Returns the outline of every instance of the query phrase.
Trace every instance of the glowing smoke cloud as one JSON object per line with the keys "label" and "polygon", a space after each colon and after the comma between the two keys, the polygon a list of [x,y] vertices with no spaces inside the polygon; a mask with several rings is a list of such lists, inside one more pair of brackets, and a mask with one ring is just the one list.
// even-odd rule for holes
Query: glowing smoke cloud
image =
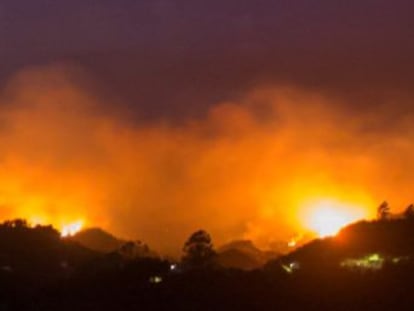
{"label": "glowing smoke cloud", "polygon": [[1,123],[0,194],[1,218],[25,217],[46,223],[51,222],[58,227],[83,219],[85,226],[101,226],[121,236],[141,239],[162,252],[178,252],[187,236],[196,229],[204,228],[211,233],[216,245],[234,238],[250,238],[264,247],[280,239],[288,240],[294,233],[305,229],[302,221],[304,202],[314,198],[334,198],[342,202],[351,202],[364,207],[367,215],[372,215],[377,203],[385,198],[397,204],[411,201],[410,192],[413,183],[409,171],[414,168],[412,158],[414,131],[406,129],[412,118],[403,119],[393,131],[384,131],[382,125],[387,115],[387,97],[383,101],[383,108],[377,110],[375,115],[361,113],[358,118],[342,106],[342,99],[320,93],[290,88],[270,87],[247,91],[244,97],[234,102],[216,103],[203,118],[189,118],[176,125],[155,121],[135,124],[125,121],[121,114],[110,113],[107,107],[115,107],[76,84],[79,73],[57,65],[51,68],[30,70],[17,75],[2,92],[0,113]]}

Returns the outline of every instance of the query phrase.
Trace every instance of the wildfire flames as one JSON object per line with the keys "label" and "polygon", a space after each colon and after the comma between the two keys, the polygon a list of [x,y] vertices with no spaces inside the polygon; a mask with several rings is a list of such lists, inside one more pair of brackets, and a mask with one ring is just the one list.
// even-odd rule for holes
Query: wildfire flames
{"label": "wildfire flames", "polygon": [[64,237],[69,237],[74,235],[83,229],[83,221],[76,221],[78,222],[71,223],[63,226],[61,230],[61,236]]}

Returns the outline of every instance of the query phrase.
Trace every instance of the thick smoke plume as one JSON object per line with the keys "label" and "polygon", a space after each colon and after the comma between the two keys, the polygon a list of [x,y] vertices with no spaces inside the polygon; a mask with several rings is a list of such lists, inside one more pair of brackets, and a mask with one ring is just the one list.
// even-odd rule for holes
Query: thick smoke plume
{"label": "thick smoke plume", "polygon": [[[87,226],[100,226],[120,236],[141,239],[163,253],[178,253],[186,237],[196,229],[204,228],[211,233],[217,245],[235,238],[249,238],[265,247],[275,241],[287,239],[304,230],[302,219],[304,202],[317,198],[332,198],[364,205],[369,217],[374,213],[376,204],[386,199],[400,209],[413,200],[412,185],[414,134],[412,127],[413,117],[405,112],[411,97],[395,93],[347,96],[320,91],[299,89],[292,86],[268,85],[249,90],[233,101],[215,103],[202,118],[185,117],[181,123],[170,123],[164,120],[134,123],[112,103],[78,83],[83,77],[81,72],[60,66],[27,70],[10,79],[1,94],[0,218],[24,217],[33,222],[51,222],[58,226],[82,218]],[[358,109],[366,101],[379,100],[374,109]]]}

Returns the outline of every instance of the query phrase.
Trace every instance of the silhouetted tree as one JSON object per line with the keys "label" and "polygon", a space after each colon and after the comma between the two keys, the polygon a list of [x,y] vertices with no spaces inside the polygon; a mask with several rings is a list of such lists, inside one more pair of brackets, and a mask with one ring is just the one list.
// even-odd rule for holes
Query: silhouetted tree
{"label": "silhouetted tree", "polygon": [[405,210],[403,214],[406,219],[414,219],[414,205],[412,204],[410,204]]}
{"label": "silhouetted tree", "polygon": [[26,220],[22,219],[16,219],[12,220],[7,220],[1,224],[2,227],[11,228],[27,228],[28,226],[28,224]]}
{"label": "silhouetted tree", "polygon": [[216,253],[215,253],[210,235],[204,230],[200,230],[193,233],[186,242],[183,249],[184,253],[182,260],[185,265],[192,267],[202,267],[211,266],[215,257]]}
{"label": "silhouetted tree", "polygon": [[390,214],[390,209],[389,204],[385,201],[378,207],[377,212],[377,218],[380,220],[385,220],[389,218]]}

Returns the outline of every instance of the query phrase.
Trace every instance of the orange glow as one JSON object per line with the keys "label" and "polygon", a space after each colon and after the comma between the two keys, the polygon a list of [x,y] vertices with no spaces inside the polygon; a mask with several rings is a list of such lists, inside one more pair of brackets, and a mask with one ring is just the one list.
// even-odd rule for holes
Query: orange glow
{"label": "orange glow", "polygon": [[78,222],[71,223],[63,226],[61,230],[61,236],[64,237],[69,237],[74,235],[80,231],[83,227],[83,221],[76,221]]}
{"label": "orange glow", "polygon": [[289,239],[287,245],[289,248],[293,248],[297,247],[299,242],[303,239],[303,234],[299,234],[301,235],[297,235]]}
{"label": "orange glow", "polygon": [[335,235],[345,226],[351,223],[364,218],[367,216],[364,207],[351,203],[346,203],[334,200],[325,199],[327,200],[318,200],[311,203],[305,208],[307,209],[306,222],[307,226],[313,231],[318,234],[319,237],[326,237]]}
{"label": "orange glow", "polygon": [[46,225],[47,223],[43,217],[35,216],[28,218],[28,225],[29,223],[30,227],[34,227],[33,228],[39,225]]}
{"label": "orange glow", "polygon": [[[66,235],[75,230],[62,228],[82,219],[85,225],[102,227],[117,236],[142,240],[163,254],[180,255],[182,244],[193,230],[203,227],[210,232],[216,246],[240,238],[252,240],[258,247],[267,248],[288,243],[290,238],[303,234],[308,239],[307,233],[311,230],[322,236],[333,234],[344,225],[360,218],[373,216],[379,203],[387,199],[397,210],[412,201],[413,178],[409,173],[413,170],[414,131],[407,131],[413,120],[395,123],[395,130],[386,129],[386,135],[377,135],[369,131],[389,121],[387,114],[374,113],[358,118],[341,109],[342,98],[306,89],[272,87],[247,90],[231,102],[217,102],[198,118],[178,115],[177,121],[151,120],[142,123],[126,122],[123,115],[101,108],[115,106],[77,84],[73,73],[58,67],[25,71],[12,80],[5,95],[0,94],[0,108],[2,150],[0,162],[0,219],[26,218],[32,224],[51,224]],[[384,100],[394,103],[398,98],[384,96]],[[290,243],[291,247],[302,241],[295,238]]]}
{"label": "orange glow", "polygon": [[298,242],[294,239],[292,239],[288,241],[288,247],[292,247],[290,248],[296,247],[297,243]]}

